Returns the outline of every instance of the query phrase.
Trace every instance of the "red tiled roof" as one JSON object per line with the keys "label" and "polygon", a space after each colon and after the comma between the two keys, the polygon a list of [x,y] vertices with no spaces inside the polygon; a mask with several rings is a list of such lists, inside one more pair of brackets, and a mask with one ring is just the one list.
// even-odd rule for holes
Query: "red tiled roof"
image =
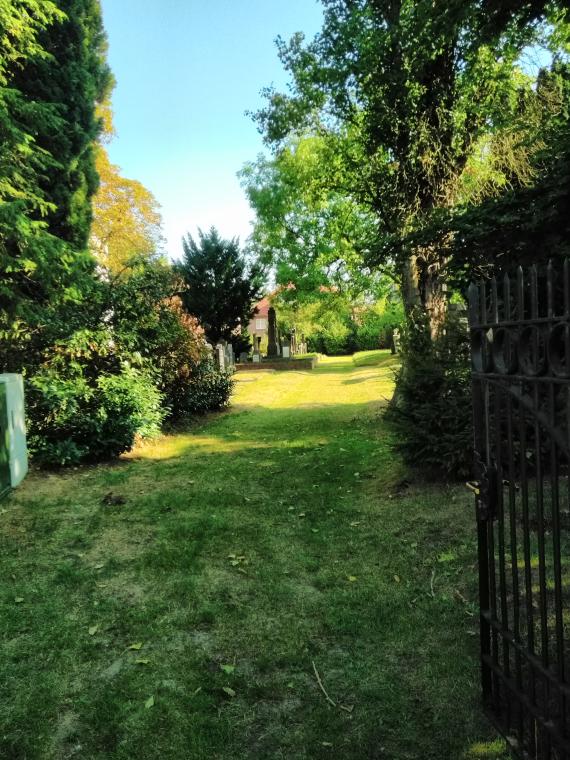
{"label": "red tiled roof", "polygon": [[268,311],[272,304],[270,300],[284,290],[295,290],[295,286],[292,282],[285,286],[280,286],[274,291],[263,298],[255,305],[256,311],[255,317],[264,318],[268,318]]}
{"label": "red tiled roof", "polygon": [[265,297],[255,305],[256,310],[254,318],[268,318],[268,311],[271,306],[271,301],[270,303],[269,297]]}

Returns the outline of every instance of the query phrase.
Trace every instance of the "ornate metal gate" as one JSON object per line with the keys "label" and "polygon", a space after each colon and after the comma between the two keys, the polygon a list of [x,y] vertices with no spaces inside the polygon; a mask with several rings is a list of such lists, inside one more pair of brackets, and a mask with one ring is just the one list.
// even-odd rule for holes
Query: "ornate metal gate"
{"label": "ornate metal gate", "polygon": [[483,694],[487,712],[519,757],[540,760],[570,760],[570,506],[569,473],[570,428],[570,265],[566,263],[541,270],[534,268],[472,286],[469,293],[477,481],[472,487],[475,491],[479,543],[481,652]]}

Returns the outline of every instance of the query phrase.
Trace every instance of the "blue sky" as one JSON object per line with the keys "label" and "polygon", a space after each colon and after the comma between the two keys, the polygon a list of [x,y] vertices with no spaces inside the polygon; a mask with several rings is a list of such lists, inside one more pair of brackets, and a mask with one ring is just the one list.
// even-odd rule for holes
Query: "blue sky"
{"label": "blue sky", "polygon": [[260,88],[273,83],[281,89],[287,84],[273,41],[278,34],[286,38],[298,30],[312,36],[320,27],[322,12],[316,0],[139,0],[102,0],[105,25],[110,43],[109,60],[118,84],[112,98],[118,136],[110,147],[111,158],[127,177],[139,180],[154,193],[162,207],[168,255],[176,259],[181,253],[180,239],[185,232],[216,225],[225,237],[240,236],[242,242],[249,233],[252,215],[235,173],[263,149],[261,138],[245,110],[261,106]]}

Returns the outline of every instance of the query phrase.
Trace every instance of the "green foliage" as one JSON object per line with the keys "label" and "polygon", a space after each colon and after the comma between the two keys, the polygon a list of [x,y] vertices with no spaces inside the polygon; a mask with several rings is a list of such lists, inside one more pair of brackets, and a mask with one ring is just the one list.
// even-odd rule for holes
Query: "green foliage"
{"label": "green foliage", "polygon": [[57,4],[32,0],[4,0],[0,6],[0,189],[0,337],[3,342],[0,361],[5,368],[20,369],[36,362],[41,351],[54,341],[73,333],[80,321],[90,324],[90,298],[95,288],[93,259],[84,251],[90,220],[91,197],[97,184],[92,155],[93,143],[99,131],[99,122],[95,115],[96,103],[110,85],[110,76],[104,60],[105,46],[98,0],[63,0]]}
{"label": "green foliage", "polygon": [[133,261],[123,277],[112,280],[108,289],[109,299],[108,305],[109,323],[112,329],[116,346],[127,353],[141,357],[147,366],[151,367],[164,400],[169,419],[175,421],[190,415],[221,409],[228,405],[233,385],[228,374],[218,372],[208,358],[203,330],[196,319],[185,311],[181,299],[175,294],[181,290],[180,280],[165,261],[149,261],[144,257]]}
{"label": "green foliage", "polygon": [[158,435],[163,417],[162,397],[148,371],[118,360],[112,349],[111,333],[82,332],[73,336],[71,340],[55,347],[53,358],[26,382],[26,392],[30,451],[38,463],[45,466],[59,466],[107,459],[129,450],[133,445],[137,436],[150,437]]}
{"label": "green foliage", "polygon": [[403,305],[399,302],[390,304],[388,308],[368,308],[358,316],[355,332],[356,351],[362,351],[391,348],[393,344],[393,333],[395,329],[400,329],[404,321]]}
{"label": "green foliage", "polygon": [[469,342],[467,330],[455,317],[449,317],[443,333],[434,340],[430,335],[428,322],[424,315],[419,313],[410,318],[403,334],[401,347],[402,365],[397,378],[397,395],[388,416],[398,434],[397,446],[407,463],[420,469],[430,477],[445,476],[454,480],[470,474],[472,455],[471,377],[469,357]]}
{"label": "green foliage", "polygon": [[410,247],[438,248],[446,252],[448,281],[452,287],[465,293],[471,280],[488,277],[499,267],[502,271],[570,254],[570,220],[567,212],[570,202],[570,64],[558,61],[548,70],[541,71],[538,78],[533,108],[525,108],[525,115],[533,118],[535,132],[541,134],[538,146],[529,158],[530,177],[526,183],[508,182],[499,193],[483,199],[469,197],[449,211],[437,215],[421,232],[411,233],[406,243]]}
{"label": "green foliage", "polygon": [[375,235],[375,219],[373,213],[350,197],[343,188],[343,180],[333,148],[325,137],[308,135],[301,138],[293,138],[271,159],[259,155],[257,162],[247,164],[239,175],[256,217],[254,229],[248,246],[263,263],[274,267],[277,285],[294,285],[296,300],[312,300],[321,288],[333,289],[351,298],[375,292],[379,276],[366,268],[363,257]]}
{"label": "green foliage", "polygon": [[391,348],[393,330],[401,326],[404,318],[402,304],[391,288],[384,296],[374,303],[355,303],[334,292],[320,293],[318,297],[298,303],[287,300],[287,293],[277,297],[280,330],[287,335],[295,327],[298,341],[304,335],[311,351],[329,355],[345,355],[360,351],[382,348]]}
{"label": "green foliage", "polygon": [[97,276],[94,258],[86,251],[92,219],[92,200],[98,186],[95,158],[102,122],[96,110],[107,98],[113,81],[106,63],[106,46],[99,0],[58,0],[58,4],[33,0],[0,0],[0,370],[23,372],[26,377],[30,449],[37,462],[46,465],[61,465],[110,458],[130,449],[137,437],[155,436],[166,413],[173,417],[187,412],[189,387],[203,399],[196,405],[209,408],[228,403],[214,370],[211,379],[204,363],[204,338],[196,320],[188,316],[176,294],[182,288],[169,265],[154,256],[127,261],[113,280]]}
{"label": "green foliage", "polygon": [[43,220],[52,234],[69,244],[75,250],[85,249],[88,241],[92,214],[91,200],[98,187],[98,177],[95,168],[95,142],[101,130],[101,124],[96,112],[96,104],[103,101],[112,86],[112,78],[106,62],[107,45],[104,33],[99,0],[59,0],[58,6],[64,17],[38,33],[38,40],[46,54],[27,58],[20,69],[14,72],[14,84],[26,102],[38,102],[53,114],[52,118],[34,121],[28,125],[37,148],[53,158],[49,173],[38,175],[38,183],[44,197],[52,204]]}
{"label": "green foliage", "polygon": [[214,227],[207,233],[199,232],[199,240],[195,241],[189,234],[183,241],[184,256],[176,268],[186,287],[180,294],[187,312],[196,317],[204,329],[208,340],[215,344],[221,339],[231,341],[233,334],[237,329],[246,327],[254,312],[254,305],[261,297],[264,278],[262,266],[255,263],[249,265],[240,251],[238,239],[223,240]]}
{"label": "green foliage", "polygon": [[217,369],[211,362],[202,362],[196,369],[184,391],[185,397],[181,404],[186,415],[203,414],[207,412],[220,410],[228,406],[235,384],[232,372]]}
{"label": "green foliage", "polygon": [[307,42],[299,33],[288,42],[278,40],[279,55],[291,79],[288,93],[266,89],[267,106],[256,114],[257,123],[279,161],[297,135],[315,135],[328,146],[331,171],[321,170],[322,185],[331,193],[339,193],[375,215],[375,238],[363,245],[364,261],[371,267],[395,262],[407,311],[420,306],[436,326],[446,298],[444,286],[449,257],[445,245],[415,245],[411,234],[436,225],[441,215],[461,203],[495,194],[531,179],[530,161],[543,135],[543,125],[535,118],[537,106],[536,78],[524,70],[524,54],[533,45],[546,45],[552,53],[564,53],[564,3],[461,0],[443,3],[422,0],[394,4],[388,0],[324,0],[324,24],[314,39]]}

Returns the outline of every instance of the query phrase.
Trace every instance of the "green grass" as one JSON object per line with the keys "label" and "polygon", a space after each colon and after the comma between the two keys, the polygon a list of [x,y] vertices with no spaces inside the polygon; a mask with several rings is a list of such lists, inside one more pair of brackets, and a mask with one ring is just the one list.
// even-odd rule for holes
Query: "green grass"
{"label": "green grass", "polygon": [[[393,387],[393,358],[386,352],[368,356],[364,365],[349,358],[323,359],[313,372],[253,372],[240,374],[233,410],[142,448],[118,464],[54,474],[34,474],[0,507],[0,674],[0,757],[6,760],[99,759],[144,760],[318,758],[409,760],[469,760],[507,757],[479,710],[476,613],[476,552],[471,498],[461,489],[407,484],[382,419],[382,408]],[[314,666],[335,707],[328,703],[317,682]]]}

